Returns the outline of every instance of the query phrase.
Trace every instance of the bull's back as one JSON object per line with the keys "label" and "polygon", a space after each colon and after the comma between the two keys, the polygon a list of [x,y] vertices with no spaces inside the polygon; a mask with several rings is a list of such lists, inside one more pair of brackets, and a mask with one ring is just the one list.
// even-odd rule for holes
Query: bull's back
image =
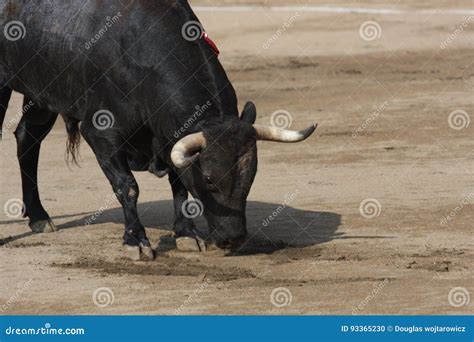
{"label": "bull's back", "polygon": [[36,1],[30,1],[22,0],[13,2],[0,0],[1,13],[0,18],[0,26],[4,28],[5,38],[0,41],[0,63],[2,67],[3,79],[9,82],[9,86],[29,96],[39,102],[44,102],[63,110],[69,105],[67,99],[77,97],[84,87],[84,78],[81,74],[80,48],[80,37],[87,34],[87,25],[84,25],[84,15],[73,17],[73,13],[80,10],[77,1],[68,2]]}
{"label": "bull's back", "polygon": [[137,131],[137,127],[146,126],[163,145],[175,141],[174,131],[185,125],[197,105],[201,106],[212,98],[213,104],[198,121],[226,115],[237,117],[237,101],[234,90],[211,47],[203,40],[187,41],[182,35],[182,29],[187,22],[197,19],[186,1],[164,0],[101,0],[94,1],[72,0],[16,0],[13,8],[10,1],[0,0],[0,28],[14,21],[21,22],[25,28],[25,36],[15,41],[0,40],[0,80],[8,80],[8,86],[28,96],[38,103],[43,103],[53,110],[81,120],[92,119],[97,110],[108,110],[114,114],[116,129],[121,129],[122,135],[129,135]]}
{"label": "bull's back", "polygon": [[[164,40],[157,37],[155,42],[151,41],[149,35],[142,37],[146,27],[150,27],[158,34],[167,22],[157,22],[157,18],[166,11],[170,14],[166,20],[180,19],[182,12],[179,8],[172,8],[165,0],[158,6],[148,7],[131,2],[130,6],[122,5],[128,1],[85,1],[80,0],[62,1],[19,0],[15,1],[0,0],[0,27],[10,27],[11,39],[0,39],[0,82],[7,82],[10,87],[27,95],[40,103],[45,103],[55,111],[68,113],[80,119],[89,109],[115,106],[121,103],[142,102],[133,95],[143,94],[142,88],[150,88],[163,78],[155,68],[173,46],[169,35],[163,34]],[[19,31],[20,37],[14,36]],[[169,70],[173,70],[174,66],[170,66]]]}

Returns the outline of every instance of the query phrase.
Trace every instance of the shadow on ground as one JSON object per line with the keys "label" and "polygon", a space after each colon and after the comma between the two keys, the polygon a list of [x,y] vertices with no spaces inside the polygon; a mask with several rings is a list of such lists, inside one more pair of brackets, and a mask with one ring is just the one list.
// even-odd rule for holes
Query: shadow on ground
{"label": "shadow on ground", "polygon": [[[303,210],[279,204],[249,201],[247,206],[248,241],[237,253],[243,255],[261,253],[271,253],[289,247],[305,247],[333,240],[335,238],[342,238],[343,234],[336,232],[341,223],[341,216],[337,213]],[[92,225],[110,223],[123,224],[123,217],[122,208],[117,207],[108,209],[102,209],[96,212],[81,213],[57,216],[52,218],[56,223],[59,229],[68,229],[85,227],[88,223]],[[138,208],[141,220],[147,229],[172,230],[173,214],[171,200],[141,203]],[[29,236],[34,233],[23,233],[0,240],[0,245]],[[198,230],[205,233],[207,225],[203,216],[195,219]],[[20,220],[0,222],[1,225],[24,222]]]}

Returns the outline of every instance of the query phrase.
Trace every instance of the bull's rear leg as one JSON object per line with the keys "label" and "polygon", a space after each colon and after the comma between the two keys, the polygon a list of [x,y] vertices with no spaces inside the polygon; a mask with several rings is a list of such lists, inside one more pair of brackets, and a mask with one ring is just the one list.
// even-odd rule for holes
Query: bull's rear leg
{"label": "bull's rear leg", "polygon": [[31,101],[25,97],[24,102],[24,108],[29,108],[24,114],[15,132],[17,143],[17,154],[20,165],[22,182],[23,200],[25,208],[24,216],[29,218],[29,226],[35,232],[51,232],[57,230],[41,203],[38,190],[37,173],[40,150],[42,140],[47,136],[55,122],[58,114],[41,108],[36,104],[31,105]]}
{"label": "bull's rear leg", "polygon": [[92,148],[103,171],[111,184],[115,194],[123,208],[125,220],[125,230],[123,241],[126,248],[127,256],[133,260],[150,260],[154,258],[154,253],[145,232],[145,229],[138,216],[137,206],[137,202],[139,194],[139,188],[130,168],[126,151],[122,148],[123,142],[119,135],[110,128],[106,131],[99,130],[87,122],[83,122],[81,128],[81,132],[85,139]]}

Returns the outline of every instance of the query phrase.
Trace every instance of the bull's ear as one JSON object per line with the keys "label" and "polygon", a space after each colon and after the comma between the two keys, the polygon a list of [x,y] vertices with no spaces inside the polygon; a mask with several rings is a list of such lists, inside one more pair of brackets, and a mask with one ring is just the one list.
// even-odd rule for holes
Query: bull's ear
{"label": "bull's ear", "polygon": [[257,113],[255,104],[252,102],[250,101],[246,103],[243,109],[241,116],[241,120],[250,124],[254,124],[256,120]]}

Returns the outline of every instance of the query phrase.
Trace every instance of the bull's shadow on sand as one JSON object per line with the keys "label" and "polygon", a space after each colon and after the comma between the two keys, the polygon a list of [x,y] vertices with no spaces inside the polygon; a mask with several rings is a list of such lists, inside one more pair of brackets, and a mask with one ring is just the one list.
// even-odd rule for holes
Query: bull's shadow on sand
{"label": "bull's shadow on sand", "polygon": [[[245,244],[236,254],[247,255],[263,253],[269,254],[287,247],[306,247],[344,237],[342,232],[338,234],[337,230],[341,223],[341,215],[336,213],[304,210],[280,204],[249,201],[247,205],[247,218],[248,240]],[[59,229],[82,228],[88,223],[93,225],[97,224],[112,223],[123,225],[123,214],[121,206],[95,212],[79,213],[52,217]],[[169,200],[140,203],[138,207],[141,221],[147,229],[172,230],[173,216],[173,202]],[[194,220],[198,230],[205,233],[208,228],[204,217],[199,217]],[[30,235],[26,233],[13,237],[7,238],[8,242]],[[9,222],[0,222],[1,226]],[[73,218],[70,222],[67,218]]]}

